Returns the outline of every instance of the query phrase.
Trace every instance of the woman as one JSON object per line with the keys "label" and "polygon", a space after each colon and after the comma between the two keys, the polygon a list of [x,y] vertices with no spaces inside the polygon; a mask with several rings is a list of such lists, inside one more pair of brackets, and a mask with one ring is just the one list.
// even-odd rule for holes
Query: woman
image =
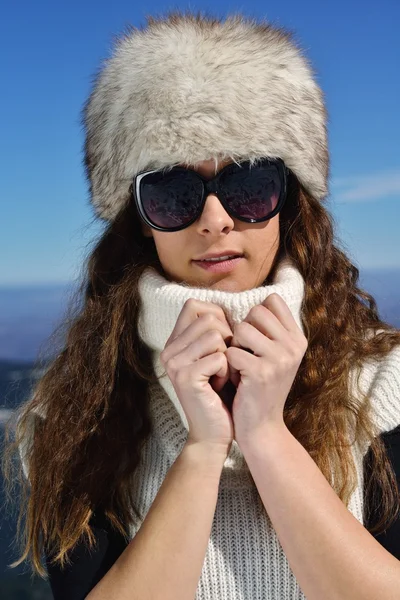
{"label": "woman", "polygon": [[[102,66],[84,110],[85,164],[94,211],[108,224],[88,261],[84,303],[68,328],[66,343],[34,390],[33,398],[20,410],[14,448],[19,448],[30,493],[20,504],[28,512],[20,562],[31,554],[35,571],[47,575],[39,559],[43,548],[55,598],[190,598],[203,599],[394,598],[400,579],[399,519],[398,458],[390,460],[400,423],[400,332],[379,318],[374,298],[357,287],[359,272],[334,242],[332,219],[323,203],[328,193],[329,160],[324,99],[308,61],[287,32],[239,15],[222,19],[171,11],[166,17],[149,18],[145,29],[130,28],[117,42],[112,57]],[[232,257],[217,263],[210,255]]]}

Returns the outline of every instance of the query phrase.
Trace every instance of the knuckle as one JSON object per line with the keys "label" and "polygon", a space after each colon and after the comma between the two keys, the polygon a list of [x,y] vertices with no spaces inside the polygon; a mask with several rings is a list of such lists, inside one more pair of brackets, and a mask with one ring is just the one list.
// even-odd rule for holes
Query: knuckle
{"label": "knuckle", "polygon": [[226,316],[224,311],[222,307],[218,305],[214,305],[216,306],[216,310],[225,321],[226,317]]}
{"label": "knuckle", "polygon": [[252,316],[257,318],[265,315],[265,307],[264,307],[261,305],[256,305],[251,308],[249,312]]}
{"label": "knuckle", "polygon": [[193,298],[189,298],[185,301],[184,306],[185,307],[192,307],[196,306],[197,302],[198,301]]}
{"label": "knuckle", "polygon": [[219,330],[215,329],[209,329],[206,334],[208,338],[211,343],[219,344],[221,342],[222,338],[221,332]]}
{"label": "knuckle", "polygon": [[308,347],[308,341],[306,337],[302,334],[295,336],[295,338],[294,343],[292,347],[293,349],[293,354],[294,358],[298,359],[303,357]]}
{"label": "knuckle", "polygon": [[169,373],[174,375],[175,376],[179,369],[179,362],[176,356],[172,356],[169,360],[166,361],[166,366]]}
{"label": "knuckle", "polygon": [[200,317],[204,323],[211,326],[215,321],[215,316],[211,313],[205,313]]}
{"label": "knuckle", "polygon": [[228,360],[230,360],[232,354],[234,354],[234,350],[236,350],[231,346],[229,346],[224,353],[225,358]]}
{"label": "knuckle", "polygon": [[186,369],[183,367],[179,368],[178,368],[175,374],[174,379],[175,377],[175,382],[179,385],[181,385],[186,381],[187,377],[187,369]]}
{"label": "knuckle", "polygon": [[294,352],[294,358],[298,360],[299,359],[303,357],[305,352],[304,345],[305,344],[299,344],[295,347]]}
{"label": "knuckle", "polygon": [[284,372],[291,368],[296,359],[295,358],[291,353],[282,353],[282,354],[278,359],[278,364],[280,369]]}
{"label": "knuckle", "polygon": [[221,363],[221,367],[227,360],[227,358],[224,352],[218,351],[215,354],[215,359]]}

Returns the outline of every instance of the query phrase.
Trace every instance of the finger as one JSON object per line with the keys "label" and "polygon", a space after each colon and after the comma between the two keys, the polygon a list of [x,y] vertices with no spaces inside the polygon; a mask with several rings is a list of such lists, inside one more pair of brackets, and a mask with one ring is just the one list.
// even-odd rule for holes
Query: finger
{"label": "finger", "polygon": [[177,354],[202,335],[205,331],[218,331],[226,343],[229,344],[232,338],[233,334],[228,324],[223,322],[212,312],[207,312],[190,323],[184,331],[178,335],[174,340],[167,344],[161,354],[161,360],[166,361]]}
{"label": "finger", "polygon": [[[211,330],[208,329],[181,350],[179,353],[171,355],[170,358],[165,360],[169,374],[170,374],[173,380],[179,372],[186,367],[192,366],[192,377],[194,380],[196,370],[193,366],[200,360],[206,356],[213,355],[216,361],[220,360],[218,354],[224,355],[227,348],[222,336],[221,332],[215,329]],[[211,373],[217,377],[215,382],[217,390],[225,384],[229,378],[229,374],[227,366],[221,372],[221,367],[217,370]],[[171,344],[172,347],[179,339]]]}
{"label": "finger", "polygon": [[230,347],[226,350],[225,354],[227,358],[231,376],[234,381],[243,376],[249,375],[259,368],[259,362],[257,357],[237,347]]}
{"label": "finger", "polygon": [[237,347],[248,352],[249,354],[249,349],[256,357],[264,357],[269,355],[275,351],[275,344],[258,329],[250,323],[246,321],[244,321],[234,326],[234,333],[230,347]]}
{"label": "finger", "polygon": [[287,304],[279,294],[273,293],[266,298],[261,305],[267,308],[276,318],[283,327],[289,332],[293,333],[297,333],[302,330],[300,330],[296,322],[290,309]]}
{"label": "finger", "polygon": [[182,361],[182,364],[192,364],[205,356],[219,352],[225,353],[227,347],[220,331],[213,329],[215,330],[208,330],[202,333],[199,337],[195,339],[178,354],[173,358]]}
{"label": "finger", "polygon": [[239,384],[240,380],[240,373],[241,372],[236,369],[229,363],[229,358],[228,360],[229,378],[233,385],[237,388]]}
{"label": "finger", "polygon": [[229,369],[228,365],[226,365],[226,367],[225,371],[221,372],[218,373],[220,374],[215,374],[210,377],[209,383],[214,391],[218,393],[223,389],[230,378]]}
{"label": "finger", "polygon": [[223,308],[213,303],[190,298],[184,304],[173,330],[166,343],[166,346],[185,330],[186,330],[188,326],[200,316],[209,313],[214,314],[221,322],[228,323]]}
{"label": "finger", "polygon": [[218,377],[221,381],[224,380],[224,385],[229,378],[229,372],[227,360],[225,354],[218,352],[218,353],[205,356],[194,363],[192,367],[193,369],[191,373],[194,381],[198,381],[204,385],[208,384],[211,377]]}
{"label": "finger", "polygon": [[265,337],[272,341],[278,341],[286,337],[288,332],[283,326],[275,315],[266,307],[262,305],[257,305],[250,310],[244,321],[252,326],[260,332]]}

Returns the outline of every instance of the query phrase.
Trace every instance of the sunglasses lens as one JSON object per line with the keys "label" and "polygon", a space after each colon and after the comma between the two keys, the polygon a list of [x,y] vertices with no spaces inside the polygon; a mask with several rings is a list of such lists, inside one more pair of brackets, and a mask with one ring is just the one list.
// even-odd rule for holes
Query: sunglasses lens
{"label": "sunglasses lens", "polygon": [[240,217],[250,219],[260,219],[265,217],[274,211],[278,203],[280,197],[282,184],[280,175],[277,166],[272,163],[268,163],[259,166],[235,168],[233,172],[227,171],[222,174],[220,181],[220,185],[223,192],[224,199],[231,209],[233,213]]}
{"label": "sunglasses lens", "polygon": [[[140,183],[140,195],[144,212],[151,223],[165,229],[183,226],[191,221],[199,214],[202,197],[202,182],[194,172],[181,169],[164,173],[157,172],[144,176]],[[251,220],[256,220],[267,217],[277,206],[281,193],[282,185],[280,173],[276,164],[272,162],[267,162],[263,164],[251,167],[246,163],[240,166],[233,164],[221,174],[219,181],[221,198],[226,202],[233,216]]]}
{"label": "sunglasses lens", "polygon": [[165,173],[158,172],[150,174],[143,178],[140,184],[140,193],[144,211],[151,222],[157,226],[164,228],[171,228],[181,226],[191,221],[198,211],[201,203],[202,185],[201,181],[192,173],[183,171],[173,171]]}

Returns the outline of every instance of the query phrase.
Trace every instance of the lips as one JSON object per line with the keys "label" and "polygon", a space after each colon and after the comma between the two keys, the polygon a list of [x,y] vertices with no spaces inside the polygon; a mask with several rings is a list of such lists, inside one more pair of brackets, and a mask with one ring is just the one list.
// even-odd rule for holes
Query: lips
{"label": "lips", "polygon": [[202,261],[215,258],[215,259],[225,257],[243,257],[244,255],[242,252],[234,250],[229,250],[224,251],[211,253],[211,252],[204,255],[200,257],[193,259],[195,261]]}
{"label": "lips", "polygon": [[194,264],[203,269],[210,272],[221,273],[226,273],[233,270],[244,258],[243,256],[238,256],[232,259],[218,260],[199,260],[193,261]]}
{"label": "lips", "polygon": [[237,255],[233,255],[229,256],[213,257],[211,258],[201,259],[195,262],[215,262],[228,260],[232,260],[235,258],[239,258],[239,256]]}

